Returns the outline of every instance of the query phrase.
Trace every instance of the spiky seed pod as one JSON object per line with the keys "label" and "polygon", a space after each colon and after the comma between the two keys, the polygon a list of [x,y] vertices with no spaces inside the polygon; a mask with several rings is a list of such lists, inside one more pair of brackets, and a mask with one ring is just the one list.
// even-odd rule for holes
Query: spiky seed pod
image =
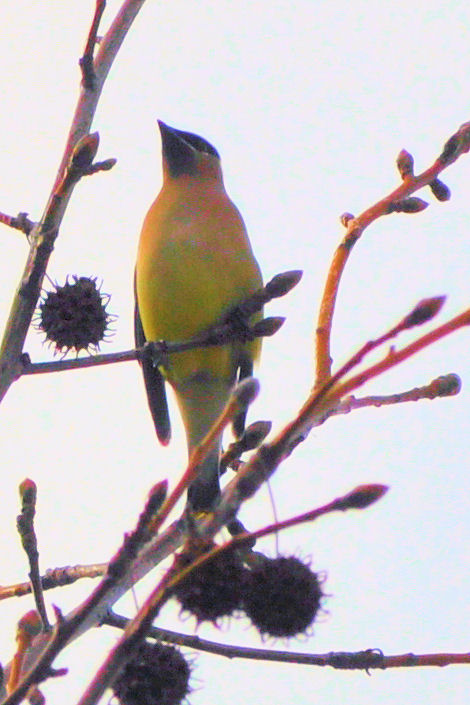
{"label": "spiky seed pod", "polygon": [[[247,571],[237,554],[232,551],[224,551],[190,572],[184,580],[177,584],[173,591],[181,606],[182,610],[194,615],[198,624],[204,621],[210,621],[214,623],[221,618],[232,615],[240,607],[243,597]],[[191,558],[186,554],[179,557],[180,567],[185,567],[190,564]]]}
{"label": "spiky seed pod", "polygon": [[318,576],[296,556],[271,558],[267,558],[250,571],[243,607],[247,615],[261,634],[276,637],[291,637],[305,632],[313,622],[318,612],[323,594]]}
{"label": "spiky seed pod", "polygon": [[113,685],[113,693],[123,705],[178,705],[190,693],[189,680],[191,672],[190,666],[180,651],[172,646],[163,644],[159,642],[152,643],[145,641],[140,646],[135,656],[123,669]]}
{"label": "spiky seed pod", "polygon": [[40,302],[36,325],[38,329],[43,331],[46,335],[46,340],[53,344],[58,352],[62,352],[66,354],[71,351],[79,352],[83,350],[98,350],[100,342],[104,339],[110,322],[114,316],[106,311],[110,296],[102,293],[96,283],[96,278],[80,277],[73,275],[70,282],[68,276],[64,285],[55,285],[55,290],[46,293]]}

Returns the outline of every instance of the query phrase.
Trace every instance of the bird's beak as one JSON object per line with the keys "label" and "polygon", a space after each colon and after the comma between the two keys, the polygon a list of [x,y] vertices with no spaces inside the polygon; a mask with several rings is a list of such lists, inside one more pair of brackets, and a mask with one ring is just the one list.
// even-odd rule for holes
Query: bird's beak
{"label": "bird's beak", "polygon": [[185,173],[189,174],[193,171],[195,159],[194,150],[178,133],[175,129],[169,126],[159,119],[158,124],[161,136],[163,158],[170,175],[175,178]]}

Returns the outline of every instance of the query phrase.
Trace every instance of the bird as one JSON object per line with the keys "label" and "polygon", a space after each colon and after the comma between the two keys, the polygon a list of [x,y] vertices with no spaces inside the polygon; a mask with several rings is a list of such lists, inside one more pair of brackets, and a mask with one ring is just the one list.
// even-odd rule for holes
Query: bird
{"label": "bird", "polygon": [[[162,187],[144,219],[139,241],[135,273],[135,340],[138,347],[149,341],[181,342],[209,329],[262,286],[262,275],[251,246],[242,216],[225,191],[219,152],[211,143],[199,135],[171,127],[159,120],[162,149]],[[173,389],[185,429],[189,458],[224,409],[235,383],[252,374],[254,362],[259,358],[261,346],[260,337],[246,342],[234,341],[224,345],[196,349],[168,355],[158,367],[145,358],[141,363],[148,401],[158,439],[164,446],[170,442],[171,428],[166,392],[167,383]],[[188,504],[192,511],[211,511],[220,496],[219,471],[222,436],[214,442],[188,490]],[[243,414],[233,425],[238,436],[243,432],[244,418]],[[261,318],[262,312],[257,312],[248,322],[249,326]]]}

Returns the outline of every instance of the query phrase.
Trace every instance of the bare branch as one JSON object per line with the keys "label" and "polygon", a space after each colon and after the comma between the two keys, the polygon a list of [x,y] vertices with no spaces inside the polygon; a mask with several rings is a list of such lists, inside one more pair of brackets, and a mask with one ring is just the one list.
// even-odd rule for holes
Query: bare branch
{"label": "bare branch", "polygon": [[0,223],[4,224],[12,228],[17,229],[23,232],[24,234],[29,235],[34,226],[33,222],[29,220],[27,212],[21,212],[16,216],[10,216],[4,213],[0,212]]}
{"label": "bare branch", "polygon": [[75,146],[88,134],[104,82],[114,59],[132,23],[145,0],[125,0],[119,12],[100,45],[99,51],[94,62],[95,79],[92,90],[82,87],[59,170],[42,217],[30,232],[30,250],[21,280],[14,298],[0,350],[1,369],[0,380],[0,401],[4,396],[21,371],[21,356],[27,332],[39,297],[43,279],[64,214],[76,183],[72,173]]}
{"label": "bare branch", "polygon": [[[107,563],[101,563],[101,564],[83,565],[60,567],[47,570],[45,574],[40,578],[43,591],[72,584],[78,580],[85,578],[94,578],[103,576],[107,568]],[[0,601],[14,597],[21,597],[30,594],[32,590],[31,586],[31,582],[24,582],[13,585],[0,587]]]}
{"label": "bare branch", "polygon": [[96,0],[95,14],[90,28],[83,56],[79,59],[79,64],[82,71],[82,85],[87,90],[93,90],[95,82],[95,75],[93,63],[94,52],[97,41],[97,35],[102,16],[106,6],[106,0]]}
{"label": "bare branch", "polygon": [[379,484],[369,484],[356,487],[345,495],[335,499],[325,505],[321,506],[297,516],[265,526],[256,531],[237,534],[227,543],[215,550],[214,553],[221,551],[229,550],[232,546],[236,546],[246,542],[251,543],[260,538],[303,523],[309,523],[314,521],[327,514],[339,511],[346,511],[350,509],[362,509],[366,508],[380,499],[388,490],[387,486]]}
{"label": "bare branch", "polygon": [[225,314],[221,320],[198,335],[186,341],[175,343],[163,341],[150,342],[139,349],[66,360],[38,363],[31,363],[29,356],[23,354],[21,370],[17,369],[17,375],[41,374],[97,366],[138,359],[148,354],[151,356],[154,364],[159,364],[163,356],[200,347],[218,346],[237,340],[244,341],[258,337],[273,336],[284,322],[282,317],[271,317],[263,319],[250,328],[245,321],[255,312],[261,309],[266,303],[287,293],[300,281],[300,273],[296,271],[278,274],[263,287],[240,303],[237,307]]}
{"label": "bare branch", "polygon": [[[465,123],[447,142],[441,154],[429,168],[415,176],[413,172],[413,157],[403,149],[398,156],[397,163],[403,182],[392,192],[356,217],[348,213],[343,215],[341,219],[346,229],[346,233],[334,254],[327,277],[318,316],[316,335],[316,388],[322,385],[330,378],[332,362],[330,344],[332,326],[336,300],[342,275],[352,250],[366,228],[378,218],[398,210],[412,212],[418,212],[428,205],[420,199],[410,199],[411,194],[426,186],[433,184],[433,192],[436,196],[436,179],[439,174],[459,157],[470,150],[470,123]],[[438,189],[443,197],[439,200],[446,200],[451,195],[442,189]]]}
{"label": "bare branch", "polygon": [[[55,611],[57,620],[52,632],[40,635],[35,645],[40,654],[26,674],[17,683],[21,668],[21,663],[14,685],[2,705],[15,705],[23,699],[31,686],[36,685],[49,675],[50,668],[55,658],[69,641],[77,634],[84,623],[105,595],[109,596],[115,586],[125,578],[127,570],[139,551],[143,544],[149,540],[151,521],[155,513],[161,505],[166,493],[166,482],[161,482],[154,486],[150,492],[145,508],[139,518],[135,529],[129,534],[125,536],[124,543],[108,564],[106,575],[97,587],[77,610],[66,619],[55,606]],[[31,643],[32,637],[24,648],[23,653]]]}
{"label": "bare branch", "polygon": [[37,490],[36,485],[31,479],[25,479],[20,485],[19,489],[22,505],[20,514],[17,518],[17,526],[20,536],[22,545],[27,555],[30,567],[29,575],[34,596],[37,611],[40,617],[44,631],[49,631],[50,627],[45,606],[39,568],[39,554],[37,546],[37,540],[34,527],[34,519],[36,508],[36,504]]}
{"label": "bare branch", "polygon": [[[470,663],[470,653],[448,653],[418,654],[408,653],[387,656],[380,649],[372,648],[357,652],[331,652],[324,654],[318,654],[246,647],[230,644],[225,644],[204,639],[196,635],[180,633],[152,626],[147,635],[157,640],[233,659],[234,658],[326,667],[342,670],[364,670],[396,668],[405,667],[444,666]],[[123,630],[131,620],[112,611],[103,619],[103,624]]]}
{"label": "bare branch", "polygon": [[455,395],[459,393],[461,386],[460,378],[455,373],[451,373],[439,377],[426,385],[390,395],[370,396],[357,398],[353,396],[346,397],[330,414],[335,415],[346,414],[357,409],[368,407],[379,407],[407,402],[413,402],[425,399],[434,400],[432,399]]}

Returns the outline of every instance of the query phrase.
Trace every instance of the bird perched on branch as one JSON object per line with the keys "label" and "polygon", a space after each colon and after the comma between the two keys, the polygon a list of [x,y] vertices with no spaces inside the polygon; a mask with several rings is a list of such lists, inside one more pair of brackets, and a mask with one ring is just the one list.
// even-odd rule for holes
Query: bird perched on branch
{"label": "bird perched on branch", "polygon": [[[172,128],[159,121],[162,145],[163,185],[144,220],[138,249],[135,284],[136,295],[135,326],[136,345],[141,346],[146,341],[164,340],[168,342],[185,341],[211,327],[243,300],[262,286],[260,269],[253,254],[242,217],[225,191],[219,154],[211,144],[198,135]],[[224,408],[235,382],[252,374],[254,360],[259,356],[261,343],[259,338],[247,343],[234,341],[222,346],[199,348],[169,355],[160,368],[149,360],[142,363],[148,400],[158,438],[164,446],[170,441],[171,430],[165,388],[165,381],[173,388],[185,428],[189,455],[204,437]],[[209,452],[188,492],[189,505],[195,510],[210,510],[219,496],[219,467],[221,441],[219,437]]]}

